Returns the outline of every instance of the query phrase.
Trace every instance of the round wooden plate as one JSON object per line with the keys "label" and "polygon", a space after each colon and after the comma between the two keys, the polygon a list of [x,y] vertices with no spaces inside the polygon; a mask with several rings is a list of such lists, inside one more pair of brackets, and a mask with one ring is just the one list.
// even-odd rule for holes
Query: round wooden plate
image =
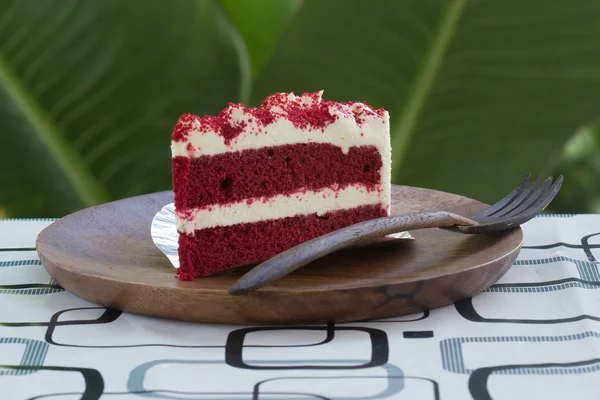
{"label": "round wooden plate", "polygon": [[[411,233],[416,240],[405,240],[399,243],[344,250],[312,263],[258,291],[244,296],[230,296],[226,290],[246,271],[238,270],[189,282],[177,281],[173,267],[152,241],[150,231],[151,219],[166,204],[173,201],[172,192],[161,192],[113,202],[80,211],[58,220],[40,233],[37,240],[37,248],[44,267],[65,289],[94,303],[132,313],[174,319],[213,323],[248,324],[283,324],[341,322],[390,317],[440,307],[480,292],[498,280],[510,267],[517,256],[522,244],[522,232],[520,228],[492,235],[465,235],[437,229],[418,230]],[[392,213],[396,215],[410,212],[447,210],[467,216],[485,207],[482,203],[456,195],[432,190],[401,186],[392,186]]]}

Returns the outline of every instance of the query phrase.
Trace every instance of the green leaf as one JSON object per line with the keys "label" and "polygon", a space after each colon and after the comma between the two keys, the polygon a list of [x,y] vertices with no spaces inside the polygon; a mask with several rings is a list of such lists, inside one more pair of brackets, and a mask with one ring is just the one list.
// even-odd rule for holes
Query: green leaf
{"label": "green leaf", "polygon": [[565,179],[561,190],[552,203],[549,212],[560,213],[600,213],[600,188],[597,183],[600,179],[600,126],[596,123],[579,131],[568,140],[563,150],[561,158],[555,168],[555,174],[562,174]]}
{"label": "green leaf", "polygon": [[115,199],[170,188],[170,134],[177,119],[182,113],[213,114],[218,112],[230,101],[246,101],[249,90],[249,68],[242,42],[215,1],[180,0],[167,4],[161,0],[114,0],[92,1],[62,0],[1,0],[0,8],[0,202],[10,216],[60,216],[83,207]]}
{"label": "green leaf", "polygon": [[253,76],[258,74],[267,60],[277,43],[290,18],[301,4],[301,0],[221,0],[222,5],[227,10],[240,32],[244,38],[251,59],[252,71]]}
{"label": "green leaf", "polygon": [[286,30],[275,52],[256,82],[252,98],[255,105],[270,93],[280,91],[308,92],[324,89],[324,98],[341,101],[362,100],[387,109],[391,115],[394,182],[455,192],[487,201],[493,201],[518,182],[524,173],[549,173],[566,139],[582,126],[598,117],[600,100],[600,27],[597,16],[600,11],[600,2],[587,0],[559,1],[533,0],[460,0],[436,1],[382,0],[375,2],[356,0],[306,0]]}

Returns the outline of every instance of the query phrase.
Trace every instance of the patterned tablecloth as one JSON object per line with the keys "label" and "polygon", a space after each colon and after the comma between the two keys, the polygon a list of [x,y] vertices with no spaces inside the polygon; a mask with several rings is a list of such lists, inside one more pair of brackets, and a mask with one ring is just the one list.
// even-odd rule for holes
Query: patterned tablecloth
{"label": "patterned tablecloth", "polygon": [[524,226],[525,246],[515,264],[501,280],[484,293],[451,306],[418,314],[378,321],[322,326],[272,327],[207,325],[169,321],[121,313],[92,304],[64,291],[44,270],[33,247],[36,235],[51,220],[0,220],[0,399],[109,399],[157,398],[180,399],[432,399],[600,399],[600,279],[600,216],[584,215],[540,216]]}

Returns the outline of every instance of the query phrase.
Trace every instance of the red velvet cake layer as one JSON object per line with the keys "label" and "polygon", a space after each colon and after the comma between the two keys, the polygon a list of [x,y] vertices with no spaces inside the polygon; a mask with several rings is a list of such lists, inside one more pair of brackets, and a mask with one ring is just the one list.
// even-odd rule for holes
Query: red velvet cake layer
{"label": "red velvet cake layer", "polygon": [[180,234],[179,244],[180,248],[180,267],[177,272],[180,280],[191,280],[228,268],[252,262],[266,259],[301,243],[330,232],[362,221],[386,216],[387,212],[378,205],[356,207],[349,210],[342,210],[319,216],[315,214],[297,216],[253,223],[218,227],[197,231],[192,235]]}
{"label": "red velvet cake layer", "polygon": [[381,155],[374,146],[351,147],[346,155],[338,146],[324,143],[305,143],[272,147],[193,158],[181,157],[174,157],[172,162],[173,174],[173,186],[175,194],[175,207],[180,209],[235,202],[245,199],[282,194],[293,193],[303,188],[314,190],[325,188],[337,183],[342,187],[350,184],[361,183],[374,186],[380,183]]}

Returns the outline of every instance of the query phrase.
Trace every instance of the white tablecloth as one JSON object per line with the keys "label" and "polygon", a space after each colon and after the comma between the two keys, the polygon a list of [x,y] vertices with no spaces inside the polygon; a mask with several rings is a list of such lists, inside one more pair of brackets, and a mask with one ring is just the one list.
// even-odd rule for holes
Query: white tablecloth
{"label": "white tablecloth", "polygon": [[524,225],[525,245],[516,263],[500,281],[481,295],[438,310],[385,320],[324,326],[271,327],[206,325],[162,320],[127,314],[97,306],[64,291],[43,269],[34,248],[35,235],[52,220],[0,220],[0,399],[122,399],[145,398],[192,399],[444,399],[600,399],[600,269],[600,216],[584,215],[540,216]]}

